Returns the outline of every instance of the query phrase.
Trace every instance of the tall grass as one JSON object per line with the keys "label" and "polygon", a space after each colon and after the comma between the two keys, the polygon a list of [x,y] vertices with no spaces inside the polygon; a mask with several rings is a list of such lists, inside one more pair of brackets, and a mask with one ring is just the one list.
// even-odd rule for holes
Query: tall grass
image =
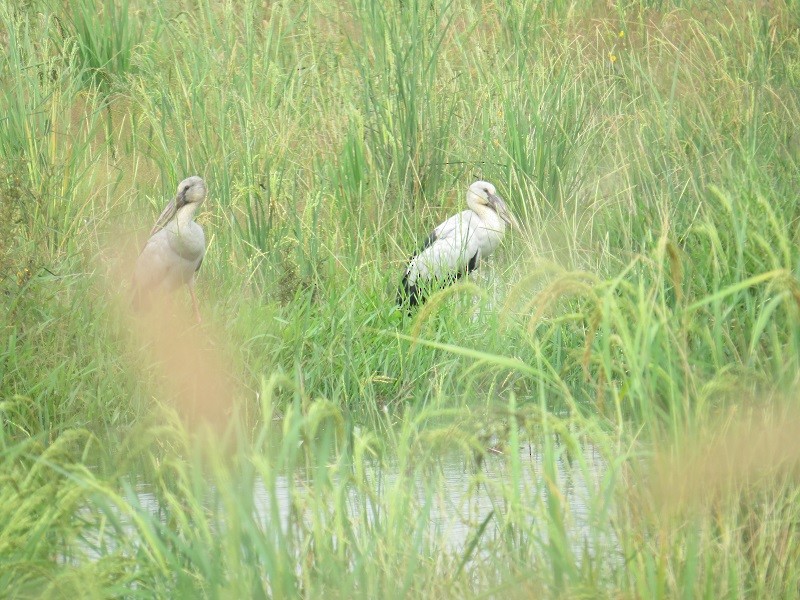
{"label": "tall grass", "polygon": [[[0,587],[11,597],[58,597],[70,593],[102,597],[471,596],[797,597],[796,392],[800,358],[797,223],[798,13],[791,3],[619,2],[570,3],[425,1],[264,3],[71,1],[0,5],[0,217],[3,314],[0,353]],[[156,332],[132,323],[125,310],[129,263],[178,179],[195,172],[207,180],[211,195],[200,216],[210,245],[197,283],[205,324],[192,330],[181,326],[182,295],[154,319]],[[463,207],[466,186],[477,177],[492,180],[524,224],[471,279],[440,293],[410,318],[392,302],[405,261],[434,225]]]}
{"label": "tall grass", "polygon": [[[144,38],[144,30],[131,13],[131,5],[127,2],[118,3],[110,0],[100,3],[88,0],[70,0],[67,5],[63,14],[64,20],[60,22],[61,38],[55,42],[64,47],[64,55],[74,54],[83,71],[85,84],[108,89],[115,79],[125,76],[134,66],[134,54]],[[159,32],[155,31],[152,36],[157,39]]]}

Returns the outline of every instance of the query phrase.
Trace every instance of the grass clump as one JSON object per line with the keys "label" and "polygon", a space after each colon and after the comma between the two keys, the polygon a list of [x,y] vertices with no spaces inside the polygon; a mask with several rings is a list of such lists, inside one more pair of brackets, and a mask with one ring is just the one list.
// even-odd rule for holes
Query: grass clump
{"label": "grass clump", "polygon": [[108,91],[116,81],[124,80],[128,73],[132,71],[136,62],[135,54],[145,38],[146,33],[151,33],[153,41],[157,41],[160,31],[146,32],[136,15],[132,14],[131,2],[115,0],[69,0],[59,22],[61,39],[56,42],[64,48],[64,56],[74,55],[79,72],[79,78],[84,85],[99,88]]}

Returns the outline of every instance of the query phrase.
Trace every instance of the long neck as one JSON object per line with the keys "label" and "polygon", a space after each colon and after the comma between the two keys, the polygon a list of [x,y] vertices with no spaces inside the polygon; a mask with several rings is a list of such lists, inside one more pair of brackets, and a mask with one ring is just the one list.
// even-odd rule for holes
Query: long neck
{"label": "long neck", "polygon": [[198,205],[197,203],[192,202],[184,205],[177,211],[175,219],[178,229],[185,228],[193,221]]}
{"label": "long neck", "polygon": [[496,212],[484,204],[479,204],[476,202],[469,202],[470,207],[480,218],[483,222],[485,229],[496,232],[501,235],[504,234],[506,225],[504,221],[498,216]]}

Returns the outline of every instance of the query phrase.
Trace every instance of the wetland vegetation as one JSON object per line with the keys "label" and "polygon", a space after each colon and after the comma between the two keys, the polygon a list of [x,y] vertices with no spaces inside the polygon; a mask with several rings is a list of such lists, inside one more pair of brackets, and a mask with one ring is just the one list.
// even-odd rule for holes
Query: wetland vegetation
{"label": "wetland vegetation", "polygon": [[[800,4],[787,0],[507,0],[198,0],[6,0],[0,4],[0,203],[0,589],[7,598],[525,597],[788,598],[800,596],[798,381],[800,377],[800,253],[798,249],[800,78]],[[521,224],[474,276],[440,292],[411,317],[393,307],[404,265],[432,226],[463,207],[466,187],[477,178],[493,182]],[[204,323],[193,326],[188,293],[142,321],[128,312],[130,267],[154,220],[181,179],[194,173],[206,179],[210,195],[198,215],[209,245],[196,285]]]}

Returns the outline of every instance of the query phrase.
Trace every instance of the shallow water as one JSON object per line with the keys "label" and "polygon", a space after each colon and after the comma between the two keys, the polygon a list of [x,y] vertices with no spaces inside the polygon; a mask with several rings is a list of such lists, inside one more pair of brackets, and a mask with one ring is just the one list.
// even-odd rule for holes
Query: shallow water
{"label": "shallow water", "polygon": [[[444,540],[447,549],[461,554],[481,525],[491,514],[494,518],[484,532],[484,536],[496,534],[514,490],[509,490],[511,476],[508,456],[498,452],[489,452],[480,467],[456,453],[444,454],[437,459],[436,468],[414,478],[415,504],[421,509],[429,503],[429,533],[437,539]],[[557,460],[555,488],[559,490],[569,526],[568,535],[576,550],[592,547],[595,541],[592,535],[597,529],[595,521],[603,515],[593,515],[589,507],[592,498],[596,498],[606,465],[597,451],[584,451],[585,469],[571,464],[562,458]],[[546,501],[546,482],[540,451],[528,444],[519,448],[520,475],[517,493],[524,510],[530,512],[532,518]],[[367,483],[378,498],[383,499],[395,492],[397,485],[405,485],[396,466],[374,464],[366,473]],[[282,529],[286,529],[290,508],[290,485],[285,477],[276,478],[275,496]],[[270,492],[259,478],[254,490],[256,508],[260,521],[267,522],[271,513]],[[349,494],[348,509],[351,519],[358,520],[373,513],[363,509],[363,496],[354,489]],[[543,521],[539,532],[543,540],[547,538],[547,527]]]}
{"label": "shallow water", "polygon": [[[596,450],[584,446],[581,450],[582,466],[571,464],[561,455],[554,463],[555,482],[547,482],[543,456],[536,445],[526,444],[517,449],[519,476],[513,477],[511,456],[498,452],[487,452],[479,465],[456,452],[446,453],[427,461],[425,468],[411,474],[403,474],[396,465],[374,462],[365,469],[363,483],[348,486],[346,508],[351,527],[359,531],[369,527],[389,509],[393,495],[406,493],[413,513],[428,521],[423,527],[424,533],[438,549],[463,557],[479,531],[481,539],[476,551],[480,556],[485,543],[500,536],[509,511],[514,511],[518,524],[520,511],[529,527],[526,536],[545,545],[549,538],[549,510],[547,489],[553,491],[559,500],[564,530],[570,547],[577,556],[586,551],[594,555],[599,548],[612,548],[616,546],[610,538],[606,508],[598,506],[607,465]],[[288,536],[291,511],[308,523],[311,508],[302,499],[305,488],[313,484],[300,473],[291,477],[280,474],[270,480],[274,489],[261,478],[243,489],[252,489],[254,518],[262,532],[275,531],[277,526]],[[79,555],[94,559],[123,545],[135,549],[138,534],[130,516],[117,514],[121,528],[92,532],[83,536]],[[132,487],[129,502],[138,514],[151,515],[164,524],[168,511],[145,482],[137,481]],[[217,517],[212,521],[224,529],[226,518],[218,501],[213,486],[209,486],[207,508]]]}

